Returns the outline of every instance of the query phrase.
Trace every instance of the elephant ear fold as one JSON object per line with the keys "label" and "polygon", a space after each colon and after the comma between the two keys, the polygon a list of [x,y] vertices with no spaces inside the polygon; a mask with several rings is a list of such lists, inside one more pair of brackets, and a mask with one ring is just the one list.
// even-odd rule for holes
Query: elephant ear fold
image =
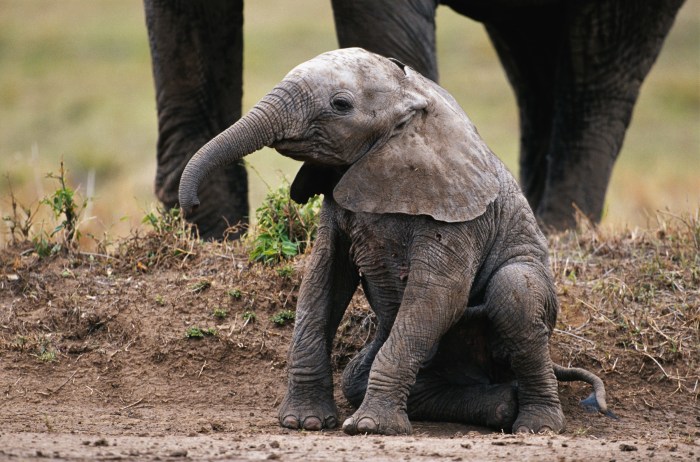
{"label": "elephant ear fold", "polygon": [[338,172],[335,168],[316,165],[304,162],[295,177],[290,188],[290,195],[293,200],[299,204],[303,204],[307,203],[309,199],[315,195],[320,194],[328,195],[332,193],[334,187],[337,183],[342,173]]}
{"label": "elephant ear fold", "polygon": [[414,87],[406,89],[405,94],[419,91],[428,101],[428,106],[417,112],[406,125],[397,127],[393,135],[385,143],[366,154],[347,171],[333,191],[333,197],[340,206],[355,212],[384,213],[400,213],[414,215],[428,215],[443,222],[465,222],[482,215],[501,190],[499,177],[505,168],[479,136],[475,128],[456,102],[444,89],[407,67],[407,85]]}

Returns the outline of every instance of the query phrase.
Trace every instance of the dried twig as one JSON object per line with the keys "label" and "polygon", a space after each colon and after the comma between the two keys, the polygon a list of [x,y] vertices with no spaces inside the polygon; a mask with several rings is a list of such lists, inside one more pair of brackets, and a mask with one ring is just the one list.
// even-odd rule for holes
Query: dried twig
{"label": "dried twig", "polygon": [[62,389],[75,375],[78,371],[79,370],[75,370],[68,379],[59,386],[59,387],[54,390],[48,389],[48,392],[37,392],[35,393],[39,394],[46,396],[49,396],[56,393]]}
{"label": "dried twig", "polygon": [[588,343],[592,345],[594,347],[596,346],[595,342],[592,341],[567,331],[564,331],[556,328],[552,330],[554,333],[565,334],[583,341]]}
{"label": "dried twig", "polygon": [[123,411],[123,410],[131,408],[136,406],[140,404],[145,398],[142,398],[137,401],[128,405],[125,406],[119,409],[119,411]]}

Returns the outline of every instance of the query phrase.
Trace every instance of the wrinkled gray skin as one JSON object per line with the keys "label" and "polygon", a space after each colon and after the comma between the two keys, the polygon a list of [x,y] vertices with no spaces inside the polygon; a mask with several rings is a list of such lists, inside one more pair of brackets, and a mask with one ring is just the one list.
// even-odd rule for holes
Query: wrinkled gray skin
{"label": "wrinkled gray skin", "polygon": [[[565,422],[557,394],[557,376],[565,380],[597,378],[586,371],[559,368],[550,361],[548,344],[558,307],[549,267],[546,241],[516,181],[482,141],[469,119],[446,90],[402,64],[356,48],[327,52],[297,67],[239,121],[204,146],[191,160],[183,173],[178,198],[186,212],[199,205],[198,188],[209,174],[267,145],[304,163],[292,185],[292,198],[303,203],[314,193],[325,194],[318,233],[300,291],[293,342],[289,354],[288,392],[278,414],[283,427],[313,430],[334,427],[339,419],[334,401],[330,356],[335,331],[357,286],[360,282],[379,323],[376,335],[348,365],[343,376],[343,390],[348,400],[360,408],[342,424],[346,433],[410,434],[410,419],[447,420],[479,424],[508,431],[563,431]],[[605,409],[603,384],[598,378],[597,396],[601,409]]]}
{"label": "wrinkled gray skin", "polygon": [[[600,220],[608,182],[642,83],[655,60],[683,0],[401,0],[332,0],[339,46],[344,47],[359,46],[388,57],[395,57],[437,82],[438,74],[435,45],[435,12],[438,2],[484,24],[516,95],[520,118],[520,184],[540,223],[546,228],[563,229],[575,226],[574,204],[593,221]],[[151,48],[158,106],[159,130],[156,194],[167,207],[177,205],[177,189],[183,166],[198,148],[238,118],[241,112],[243,0],[144,0]],[[247,176],[240,162],[212,175],[200,192],[204,203],[190,219],[196,223],[203,237],[221,237],[226,225],[248,220]]]}

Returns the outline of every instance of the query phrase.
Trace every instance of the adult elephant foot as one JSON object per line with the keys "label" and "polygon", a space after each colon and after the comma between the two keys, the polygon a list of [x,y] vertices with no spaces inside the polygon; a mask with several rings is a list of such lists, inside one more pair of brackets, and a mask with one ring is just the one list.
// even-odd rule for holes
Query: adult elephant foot
{"label": "adult elephant foot", "polygon": [[305,394],[287,394],[282,403],[279,410],[279,418],[280,424],[284,427],[292,429],[300,429],[312,431],[335,428],[338,423],[338,413],[335,403],[332,398],[328,399],[318,398],[317,394],[312,395],[307,393]]}
{"label": "adult elephant foot", "polygon": [[[611,173],[613,165],[611,160],[605,166],[600,168],[599,177],[587,179],[584,173],[575,171],[559,174],[558,178],[548,180],[545,192],[539,203],[534,211],[539,224],[545,232],[557,232],[569,229],[575,229],[581,220],[597,223],[602,219],[607,183]],[[602,160],[597,163],[602,166]]]}
{"label": "adult elephant foot", "polygon": [[390,406],[375,404],[363,404],[352,416],[345,420],[342,427],[344,432],[351,435],[364,434],[401,435],[407,435],[412,433],[412,427],[405,411]]}
{"label": "adult elephant foot", "polygon": [[[555,233],[567,230],[576,229],[579,219],[586,217],[593,223],[600,222],[600,215],[593,212],[586,214],[586,212],[569,202],[568,207],[539,207],[536,211],[536,219],[541,229],[546,233]],[[577,207],[581,214],[577,214]]]}
{"label": "adult elephant foot", "polygon": [[527,405],[520,407],[518,417],[513,425],[513,433],[542,433],[548,431],[559,433],[563,432],[565,428],[565,418],[560,405]]}

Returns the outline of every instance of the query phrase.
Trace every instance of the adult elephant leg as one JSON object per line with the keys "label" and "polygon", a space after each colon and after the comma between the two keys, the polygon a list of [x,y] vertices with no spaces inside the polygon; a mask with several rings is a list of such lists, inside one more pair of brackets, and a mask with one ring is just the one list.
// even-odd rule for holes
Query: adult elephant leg
{"label": "adult elephant leg", "polygon": [[399,2],[392,0],[332,0],[337,37],[340,47],[361,47],[384,56],[398,59],[434,81],[438,81],[438,75],[435,46],[435,10],[437,6],[437,0],[403,0]]}
{"label": "adult elephant leg", "polygon": [[546,430],[558,432],[563,431],[565,422],[558,395],[557,383],[549,353],[549,339],[556,320],[557,303],[555,294],[548,281],[547,270],[542,264],[517,263],[504,266],[495,273],[488,285],[486,295],[486,313],[503,346],[498,347],[509,357],[511,367],[517,381],[518,416],[513,426],[513,432],[540,432]]}
{"label": "adult elephant leg", "polygon": [[520,149],[519,172],[521,187],[532,209],[536,210],[543,196],[548,170],[548,154],[550,146],[554,105],[553,91],[564,23],[563,24],[564,11],[559,7],[521,9],[517,15],[485,19],[485,27],[494,46],[515,94],[519,109],[520,135]]}
{"label": "adult elephant leg", "polygon": [[620,150],[641,85],[657,56],[683,0],[610,0],[597,2],[578,1],[569,3],[566,49],[558,64],[552,139],[548,153],[549,163],[544,194],[535,212],[541,222],[557,230],[575,226],[574,205],[593,221],[600,220],[603,210],[605,195],[614,164]]}
{"label": "adult elephant leg", "polygon": [[[183,169],[194,153],[208,141],[241,117],[243,29],[243,0],[196,0],[192,1],[144,0],[156,94],[158,117],[157,167],[155,186],[156,196],[169,208],[178,205],[178,186]],[[189,219],[197,225],[201,237],[211,239],[221,238],[228,226],[248,221],[247,176],[243,163],[236,163],[214,173],[202,186],[200,191],[201,205]]]}
{"label": "adult elephant leg", "polygon": [[279,410],[279,421],[282,426],[295,429],[318,430],[336,427],[338,417],[333,395],[333,383],[330,357],[333,341],[337,328],[358,284],[359,278],[357,270],[349,259],[349,243],[338,235],[333,218],[337,206],[326,198],[320,217],[321,222],[301,287],[296,312],[295,328],[288,358],[288,390]]}

